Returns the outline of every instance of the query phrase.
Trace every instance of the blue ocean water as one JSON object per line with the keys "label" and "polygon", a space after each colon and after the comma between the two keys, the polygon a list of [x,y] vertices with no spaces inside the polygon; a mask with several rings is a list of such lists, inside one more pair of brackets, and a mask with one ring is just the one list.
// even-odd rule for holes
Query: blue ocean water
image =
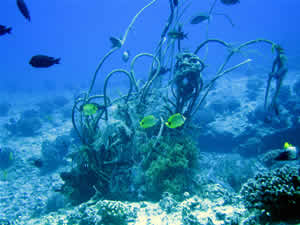
{"label": "blue ocean water", "polygon": [[[300,118],[300,45],[299,14],[300,4],[299,0],[240,0],[238,4],[226,5],[219,0],[178,0],[179,6],[174,6],[176,0],[60,1],[42,1],[24,0],[30,14],[30,22],[22,15],[15,1],[2,1],[0,8],[0,25],[12,28],[11,33],[0,35],[0,224],[48,224],[60,224],[58,220],[65,217],[70,221],[75,212],[79,220],[70,224],[138,224],[191,224],[192,214],[203,224],[237,224],[262,224],[286,222],[299,223],[299,214],[288,211],[299,206],[300,179],[299,174]],[[130,64],[136,55],[143,53],[154,54],[160,40],[164,40],[163,49],[171,55],[160,62],[168,68],[160,83],[154,84],[147,100],[139,100],[145,88],[131,95],[128,101],[105,103],[100,95],[104,94],[104,83],[108,74],[115,69],[131,70]],[[276,54],[275,47],[264,43],[257,43],[234,54],[225,69],[244,63],[241,67],[223,76],[213,86],[206,86],[216,75],[220,66],[234,47],[255,39],[266,39],[282,47],[288,70],[277,97],[275,83],[271,83],[270,94],[277,98],[270,116],[265,106],[267,83]],[[197,54],[205,66],[201,73],[204,87],[191,84],[184,78],[176,84],[175,73],[186,68],[183,62],[179,67],[180,52],[193,52],[206,39],[218,39],[230,44],[228,49],[212,43]],[[111,54],[101,67],[89,96],[79,95],[88,91],[99,62],[113,48],[111,37],[122,39],[128,26],[134,22],[122,46]],[[108,84],[107,95],[112,100],[128,92],[128,80],[124,77],[114,76]],[[140,87],[147,82],[152,60],[141,57],[134,66],[135,78]],[[125,217],[107,215],[102,212],[113,211],[108,199],[130,205],[125,200],[136,203],[133,207],[136,214],[127,213]],[[60,59],[60,63],[46,68],[35,68],[28,63],[35,55],[44,55]],[[260,189],[268,190],[266,195],[272,192],[273,180],[279,181],[278,190],[285,190],[286,198],[278,199],[272,195],[267,203],[261,200],[265,195]],[[93,209],[84,213],[76,209],[92,198],[99,200],[96,209],[102,208],[97,215],[89,214]],[[189,20],[200,13],[207,13],[214,3],[213,12],[209,19],[198,24],[191,24]],[[175,21],[162,39],[161,35],[171,13],[170,3],[173,7]],[[190,101],[196,95],[206,96],[203,87],[208,88],[207,96],[198,111],[193,111],[202,98]],[[150,2],[155,2],[146,9],[133,21],[138,12]],[[257,190],[250,185],[256,182],[267,185]],[[178,50],[178,37],[171,37],[171,32],[183,36]],[[251,197],[251,190],[261,203],[258,207]],[[157,212],[167,212],[161,219],[155,220]],[[49,212],[56,212],[62,210],[51,219],[47,217]],[[183,207],[173,202],[180,202],[190,209],[188,214]],[[124,52],[129,53],[129,60],[124,62]],[[228,213],[231,206],[237,214]],[[260,212],[249,210],[254,205]],[[201,213],[214,211],[205,217]],[[273,100],[269,96],[268,105]],[[144,216],[144,208],[149,210]],[[228,208],[220,209],[220,205]]]}
{"label": "blue ocean water", "polygon": [[[2,1],[1,6],[0,20],[2,25],[12,27],[12,35],[1,36],[1,91],[5,90],[6,82],[15,84],[19,90],[24,89],[42,89],[44,81],[49,81],[59,86],[65,83],[88,83],[91,79],[92,75],[99,60],[111,47],[109,36],[122,36],[134,15],[149,1],[135,1],[121,0],[117,2],[94,1],[86,2],[75,0],[73,1],[62,1],[42,2],[26,1],[31,15],[31,22],[26,21],[17,8],[15,1]],[[209,38],[219,38],[234,43],[239,43],[257,38],[264,38],[272,40],[283,45],[286,50],[288,56],[295,57],[299,51],[298,43],[299,31],[298,26],[299,16],[297,12],[300,3],[296,0],[284,1],[274,1],[270,0],[262,1],[254,0],[231,6],[217,5],[215,11],[228,14],[236,25],[234,29],[222,16],[213,16],[209,30]],[[141,52],[151,52],[159,40],[160,34],[169,16],[168,1],[159,1],[147,10],[143,14],[137,21],[129,35],[124,49],[129,49],[132,55]],[[30,58],[37,54],[43,54],[61,58],[61,65],[45,70],[36,70],[28,65]],[[188,40],[183,41],[187,48],[195,48],[205,37],[205,24],[195,26],[187,24],[183,30],[188,33]],[[193,6],[187,10],[184,23],[194,14],[207,11],[212,1],[190,1]],[[214,56],[215,50],[210,53]],[[110,64],[118,64],[111,61]]]}

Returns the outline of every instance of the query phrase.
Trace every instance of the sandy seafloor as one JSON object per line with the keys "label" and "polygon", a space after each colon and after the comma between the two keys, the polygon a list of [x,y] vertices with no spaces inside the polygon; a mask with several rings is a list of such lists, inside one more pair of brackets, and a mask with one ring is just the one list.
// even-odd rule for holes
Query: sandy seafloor
{"label": "sandy seafloor", "polygon": [[[86,204],[74,208],[70,207],[57,209],[58,213],[54,212],[50,212],[49,199],[55,199],[55,194],[54,190],[63,183],[59,175],[70,162],[66,158],[66,163],[50,173],[42,173],[39,168],[33,166],[30,159],[41,157],[41,145],[45,140],[54,141],[57,136],[64,135],[68,135],[72,127],[71,118],[71,110],[74,97],[74,91],[64,91],[58,90],[45,93],[17,93],[0,93],[1,102],[9,102],[11,106],[8,116],[0,117],[0,147],[8,147],[13,149],[13,154],[14,160],[13,165],[6,170],[5,175],[3,171],[0,171],[0,190],[0,221],[8,220],[13,224],[68,224],[64,222],[65,217],[77,211],[82,207],[85,208]],[[238,192],[225,188],[226,184],[211,183],[211,186],[207,187],[207,196],[186,196],[186,200],[179,204],[169,213],[162,209],[159,203],[143,202],[127,203],[138,213],[135,221],[128,222],[129,224],[152,225],[168,224],[170,225],[183,224],[181,220],[182,214],[182,209],[185,205],[194,204],[193,202],[197,202],[194,214],[202,224],[236,224],[230,221],[235,217],[246,218],[250,216],[241,199]],[[10,134],[4,126],[10,118],[18,118],[22,112],[30,109],[34,109],[38,110],[37,104],[42,101],[50,100],[55,96],[65,96],[69,101],[66,105],[59,109],[55,109],[51,115],[51,120],[43,120],[43,124],[37,135],[30,137],[17,137]],[[245,79],[240,79],[234,80],[225,78],[221,83],[230,88],[222,89],[220,93],[226,92],[242,98],[243,108],[247,107],[248,111],[255,108],[255,102],[248,102],[243,91]],[[257,162],[255,158],[245,158],[240,156],[236,153],[222,153],[210,152],[207,148],[205,155],[211,162],[221,160],[226,158],[229,162],[231,158],[237,157],[240,164],[251,163],[255,166]],[[220,122],[219,127],[224,127],[224,131],[229,126],[238,131],[243,129],[243,114],[241,111],[239,116],[234,118],[236,121],[217,118],[214,123]],[[295,77],[300,78],[300,72],[294,71],[287,78],[295,81]],[[225,202],[229,195],[232,200],[232,203]],[[63,207],[65,203],[57,203],[58,207]],[[242,90],[239,92],[234,91],[238,88]],[[257,165],[258,170],[262,165]],[[240,168],[231,168],[235,170]]]}

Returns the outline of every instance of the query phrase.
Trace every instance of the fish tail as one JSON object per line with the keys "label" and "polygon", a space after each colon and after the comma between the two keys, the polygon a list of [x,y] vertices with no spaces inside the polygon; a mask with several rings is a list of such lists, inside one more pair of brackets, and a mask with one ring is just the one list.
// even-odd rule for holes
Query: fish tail
{"label": "fish tail", "polygon": [[12,28],[10,27],[8,28],[7,29],[7,33],[10,34],[11,34],[11,32]]}
{"label": "fish tail", "polygon": [[54,63],[56,64],[60,64],[60,62],[61,58],[56,58],[58,59],[55,59]]}

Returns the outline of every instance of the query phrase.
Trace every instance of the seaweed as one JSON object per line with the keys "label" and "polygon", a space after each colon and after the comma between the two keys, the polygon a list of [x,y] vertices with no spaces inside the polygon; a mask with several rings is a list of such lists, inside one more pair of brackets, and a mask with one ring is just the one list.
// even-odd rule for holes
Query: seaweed
{"label": "seaweed", "polygon": [[190,182],[188,174],[191,173],[191,169],[195,166],[195,160],[197,157],[197,150],[193,141],[186,137],[179,138],[176,136],[169,135],[162,138],[156,146],[153,146],[153,142],[149,142],[142,146],[142,150],[146,155],[143,165],[145,172],[145,176],[147,192],[153,198],[159,199],[164,191],[173,194],[176,199],[180,199],[181,194],[186,191],[189,191],[188,186]]}

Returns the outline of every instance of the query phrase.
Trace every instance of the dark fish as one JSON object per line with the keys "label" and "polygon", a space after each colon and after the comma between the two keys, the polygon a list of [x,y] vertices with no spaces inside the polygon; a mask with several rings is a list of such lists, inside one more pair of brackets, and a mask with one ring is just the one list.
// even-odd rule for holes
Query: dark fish
{"label": "dark fish", "polygon": [[175,39],[182,40],[186,38],[187,38],[187,34],[183,33],[185,32],[179,31],[171,31],[169,32],[168,33],[168,37],[172,38],[170,39]]}
{"label": "dark fish", "polygon": [[173,3],[176,8],[178,5],[178,0],[173,0]]}
{"label": "dark fish", "polygon": [[42,168],[44,164],[42,160],[40,159],[34,159],[33,161],[33,165],[38,168]]}
{"label": "dark fish", "polygon": [[210,16],[207,14],[200,13],[202,14],[198,14],[192,17],[190,21],[190,24],[198,24],[206,20],[209,20]]}
{"label": "dark fish", "polygon": [[233,5],[241,2],[238,0],[221,0],[222,3],[226,5]]}
{"label": "dark fish", "polygon": [[41,68],[46,68],[51,66],[55,64],[59,64],[60,58],[55,59],[54,57],[51,57],[43,55],[37,55],[32,57],[29,63],[30,64],[34,67]]}
{"label": "dark fish", "polygon": [[2,25],[0,25],[0,36],[6,34],[10,34],[12,29],[11,27],[7,27]]}
{"label": "dark fish", "polygon": [[17,5],[20,11],[25,18],[29,21],[30,21],[31,17],[30,19],[30,14],[28,9],[24,1],[25,0],[17,0]]}
{"label": "dark fish", "polygon": [[110,36],[110,40],[112,44],[112,48],[116,47],[120,48],[122,45],[122,41],[118,38],[112,36],[111,38]]}

